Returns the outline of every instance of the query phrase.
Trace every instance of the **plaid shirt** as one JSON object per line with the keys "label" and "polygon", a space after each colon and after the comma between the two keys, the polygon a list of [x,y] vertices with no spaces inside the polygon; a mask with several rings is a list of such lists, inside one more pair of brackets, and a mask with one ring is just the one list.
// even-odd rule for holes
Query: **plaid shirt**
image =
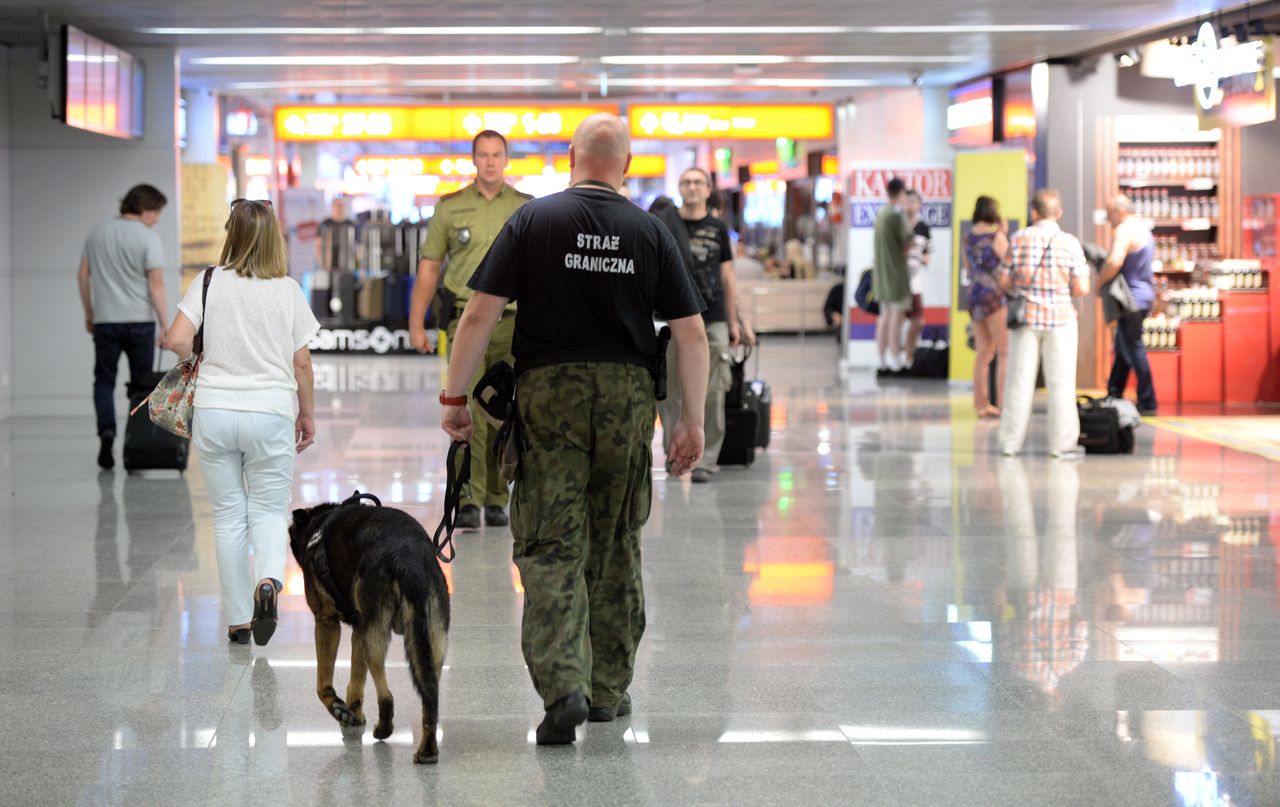
{"label": "plaid shirt", "polygon": [[1011,275],[1016,292],[1027,296],[1027,327],[1037,330],[1051,330],[1073,323],[1077,316],[1070,292],[1072,279],[1076,277],[1089,278],[1089,268],[1080,243],[1074,236],[1062,232],[1056,221],[1043,220],[1022,230],[1010,237],[1010,245],[1004,264],[1000,269],[1001,275]]}

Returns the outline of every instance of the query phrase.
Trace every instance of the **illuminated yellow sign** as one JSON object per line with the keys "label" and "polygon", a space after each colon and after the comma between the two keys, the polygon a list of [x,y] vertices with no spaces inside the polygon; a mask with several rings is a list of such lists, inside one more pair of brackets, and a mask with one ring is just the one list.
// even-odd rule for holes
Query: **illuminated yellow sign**
{"label": "illuminated yellow sign", "polygon": [[485,129],[495,130],[507,137],[520,140],[569,140],[577,126],[588,116],[598,113],[618,114],[617,106],[534,106],[500,107],[376,106],[283,106],[275,108],[275,133],[278,141],[380,141],[403,140],[468,140]]}
{"label": "illuminated yellow sign", "polygon": [[[633,154],[631,164],[626,176],[633,178],[660,178],[666,176],[666,155]],[[555,173],[567,174],[571,171],[568,155],[555,157],[554,164]]]}
{"label": "illuminated yellow sign", "polygon": [[827,105],[764,105],[720,106],[682,105],[633,105],[628,109],[632,137],[648,139],[775,139],[781,137],[796,139],[828,139],[834,135],[833,109]]}
{"label": "illuminated yellow sign", "polygon": [[[414,176],[465,177],[475,176],[476,168],[470,156],[407,155],[362,155],[353,160],[353,168],[358,175],[373,177],[410,177]],[[506,171],[508,176],[534,176],[543,174],[547,161],[541,156],[510,158]]]}

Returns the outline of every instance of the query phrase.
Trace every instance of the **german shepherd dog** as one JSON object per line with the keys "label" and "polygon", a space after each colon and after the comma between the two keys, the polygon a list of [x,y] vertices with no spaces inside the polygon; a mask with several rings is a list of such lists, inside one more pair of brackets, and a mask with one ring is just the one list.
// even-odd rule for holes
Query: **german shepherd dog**
{"label": "german shepherd dog", "polygon": [[[314,616],[317,663],[317,695],[329,713],[344,727],[365,725],[363,706],[366,675],[372,673],[378,701],[378,720],[372,735],[380,741],[392,735],[394,703],[385,675],[385,659],[392,631],[404,635],[404,647],[416,689],[422,700],[422,737],[413,758],[415,763],[433,764],[438,761],[437,729],[440,679],[446,648],[451,609],[446,581],[437,559],[435,547],[422,526],[412,516],[394,508],[327,504],[293,511],[289,537],[292,552],[304,574],[306,600]],[[352,664],[345,702],[336,695],[333,679],[342,621],[352,626]],[[316,544],[326,554],[317,563]],[[329,575],[324,580],[325,558]],[[329,587],[338,592],[337,602]]]}

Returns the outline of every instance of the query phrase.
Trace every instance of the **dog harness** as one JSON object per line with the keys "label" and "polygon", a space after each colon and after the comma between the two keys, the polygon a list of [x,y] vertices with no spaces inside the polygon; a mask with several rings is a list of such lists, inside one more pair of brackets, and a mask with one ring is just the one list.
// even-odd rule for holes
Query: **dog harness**
{"label": "dog harness", "polygon": [[362,500],[371,500],[375,506],[381,507],[381,501],[377,496],[356,490],[353,494],[323,517],[318,527],[308,541],[306,548],[307,553],[317,577],[341,614],[344,621],[354,625],[358,623],[358,614],[347,592],[342,589],[334,578],[327,554],[325,530],[329,523],[335,515],[350,506],[359,506]]}

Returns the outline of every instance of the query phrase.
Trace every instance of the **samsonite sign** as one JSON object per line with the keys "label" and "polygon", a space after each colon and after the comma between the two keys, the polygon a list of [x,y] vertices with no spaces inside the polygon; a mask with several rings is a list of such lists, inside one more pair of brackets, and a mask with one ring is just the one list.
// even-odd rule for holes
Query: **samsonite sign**
{"label": "samsonite sign", "polygon": [[947,228],[951,226],[952,195],[952,170],[950,166],[896,166],[891,165],[853,169],[849,188],[850,204],[850,226],[854,228],[872,228],[880,208],[887,203],[887,185],[894,176],[902,180],[908,189],[913,189],[920,193],[923,201],[921,219],[931,227]]}

